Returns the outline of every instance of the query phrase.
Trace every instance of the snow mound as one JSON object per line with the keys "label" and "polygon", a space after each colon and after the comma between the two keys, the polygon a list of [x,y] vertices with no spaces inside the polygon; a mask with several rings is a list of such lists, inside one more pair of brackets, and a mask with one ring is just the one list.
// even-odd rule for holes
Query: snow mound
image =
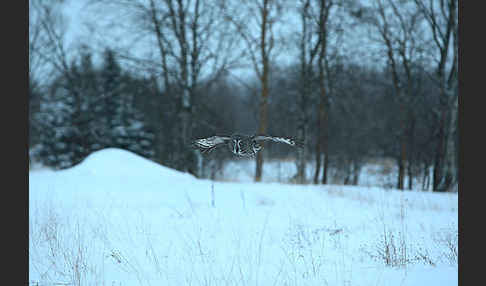
{"label": "snow mound", "polygon": [[127,150],[115,148],[107,148],[92,153],[79,164],[67,170],[68,171],[95,175],[100,176],[133,177],[160,178],[158,179],[169,178],[180,178],[189,179],[194,178],[192,175],[185,173],[166,167]]}

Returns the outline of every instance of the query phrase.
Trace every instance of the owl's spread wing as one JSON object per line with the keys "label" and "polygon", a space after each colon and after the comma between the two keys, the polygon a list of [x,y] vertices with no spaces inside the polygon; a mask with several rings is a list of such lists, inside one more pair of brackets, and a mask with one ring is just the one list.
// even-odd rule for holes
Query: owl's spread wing
{"label": "owl's spread wing", "polygon": [[254,136],[253,139],[259,141],[270,141],[288,144],[289,145],[302,148],[304,145],[301,141],[291,138],[277,137],[273,136],[257,135],[258,136]]}
{"label": "owl's spread wing", "polygon": [[229,137],[217,136],[213,136],[211,137],[194,140],[192,143],[192,146],[197,149],[198,149],[203,153],[209,152],[213,150],[213,149],[226,143],[232,139]]}

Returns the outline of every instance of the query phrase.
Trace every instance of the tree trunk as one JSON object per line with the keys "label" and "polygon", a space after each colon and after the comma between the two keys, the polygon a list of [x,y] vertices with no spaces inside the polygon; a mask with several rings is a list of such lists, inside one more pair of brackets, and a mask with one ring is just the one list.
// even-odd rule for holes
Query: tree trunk
{"label": "tree trunk", "polygon": [[[408,180],[409,178],[408,189],[412,191],[413,185],[413,180],[414,176],[413,171],[414,159],[412,159],[412,157],[414,153],[414,147],[413,149],[414,143],[415,122],[415,118],[410,118],[409,137],[409,146],[408,167]],[[409,116],[412,117],[412,115]]]}
{"label": "tree trunk", "polygon": [[[399,166],[397,185],[397,189],[403,190],[404,188],[404,177],[405,165],[402,154],[403,154],[403,150],[402,149],[398,162],[398,168]],[[402,147],[403,149],[403,145],[402,143]]]}
{"label": "tree trunk", "polygon": [[[320,97],[320,101],[318,107],[318,118],[317,125],[318,135],[316,145],[316,168],[314,178],[314,184],[318,184],[319,180],[319,176],[321,165],[321,154],[324,152],[325,157],[327,157],[326,150],[325,134],[326,130],[326,105],[327,97],[324,80],[324,70],[323,63],[325,52],[321,51],[319,58],[319,75]],[[321,49],[325,50],[325,47],[321,47]]]}
{"label": "tree trunk", "polygon": [[[260,103],[260,108],[259,123],[258,134],[262,135],[266,134],[267,126],[267,117],[268,95],[268,63],[265,63],[263,68],[262,83],[263,88],[262,89],[262,95]],[[256,166],[255,179],[256,183],[261,181],[263,166],[263,152],[258,152],[257,155]],[[261,145],[264,147],[264,143],[262,141]]]}
{"label": "tree trunk", "polygon": [[[441,115],[439,123],[438,132],[438,145],[436,150],[434,166],[433,179],[433,191],[439,191],[439,185],[440,185],[444,175],[443,160],[445,152],[445,140],[446,142],[445,134],[445,130],[447,115],[447,108],[445,107],[445,103],[441,103]],[[446,100],[442,96],[442,101]]]}
{"label": "tree trunk", "polygon": [[[267,34],[268,1],[265,0],[263,4],[264,4],[262,11],[261,37],[260,40],[260,48],[262,63],[262,71],[260,79],[262,85],[262,89],[260,105],[259,111],[259,122],[258,133],[262,135],[266,134],[267,126],[267,110],[269,90],[268,89],[269,63],[269,57],[267,49],[267,45],[270,44],[266,42]],[[255,182],[259,182],[261,181],[263,165],[263,152],[257,152],[256,167],[255,178]],[[262,142],[262,147],[264,147],[264,143]]]}
{"label": "tree trunk", "polygon": [[438,183],[435,190],[442,192],[450,191],[454,184],[457,183],[457,166],[456,162],[455,141],[455,133],[457,126],[457,97],[451,105],[450,103],[450,117],[448,118],[447,127],[444,133],[443,146],[444,149],[442,155],[442,168],[438,170]]}
{"label": "tree trunk", "polygon": [[397,189],[404,190],[404,184],[406,167],[407,159],[407,134],[408,136],[407,127],[407,123],[408,115],[405,104],[402,91],[401,90],[398,83],[397,78],[395,81],[395,89],[397,90],[398,100],[402,102],[400,102],[400,129],[401,134],[399,140],[400,148],[400,152],[398,162],[398,168],[399,168],[398,172]]}
{"label": "tree trunk", "polygon": [[408,189],[411,190],[412,190],[413,186],[413,176],[412,163],[410,159],[410,157],[408,163],[407,167],[408,179]]}
{"label": "tree trunk", "polygon": [[[305,56],[305,44],[302,48],[301,69],[302,84],[300,90],[299,106],[300,110],[299,121],[297,129],[297,133],[298,139],[302,142],[306,142],[307,113],[307,98],[310,94],[309,89],[310,82],[309,78],[308,69]],[[301,184],[305,184],[306,155],[305,148],[299,148],[297,151],[297,159],[296,164],[297,170],[296,179],[297,183]]]}
{"label": "tree trunk", "polygon": [[354,185],[358,185],[359,180],[359,176],[361,169],[361,164],[360,164],[355,161],[354,160],[353,167],[353,180],[352,184]]}
{"label": "tree trunk", "polygon": [[[305,148],[299,148],[297,151],[297,175],[296,180],[298,184],[304,184],[306,179],[305,176],[306,163],[305,156]],[[305,128],[305,123],[304,114],[302,114],[301,117],[299,126],[298,131],[298,138],[303,142],[305,142],[306,135]]]}
{"label": "tree trunk", "polygon": [[328,170],[329,165],[328,140],[328,122],[329,114],[327,111],[324,116],[323,133],[324,133],[323,140],[323,150],[322,150],[324,155],[323,170],[323,174],[321,183],[323,184],[327,184]]}
{"label": "tree trunk", "polygon": [[[301,89],[300,100],[300,112],[298,125],[297,130],[297,135],[298,139],[302,142],[306,141],[307,114],[306,110],[307,110],[306,102],[308,94],[308,81],[306,78],[306,73],[302,72],[303,85]],[[306,179],[305,177],[306,161],[306,155],[305,148],[298,148],[297,153],[296,168],[297,166],[296,182],[299,184],[304,184]]]}
{"label": "tree trunk", "polygon": [[316,148],[315,155],[316,165],[314,177],[313,182],[314,184],[318,184],[318,180],[321,166],[321,140],[319,139],[321,136],[321,126],[319,118],[318,120],[318,125],[317,123],[318,132],[318,136],[316,144]]}
{"label": "tree trunk", "polygon": [[[267,114],[268,96],[268,92],[266,80],[265,79],[264,86],[262,93],[262,97],[260,105],[260,114],[259,123],[258,134],[266,134],[267,122]],[[255,179],[256,183],[261,181],[263,165],[263,152],[258,152],[257,155],[256,166]],[[263,148],[264,147],[264,143],[262,142],[261,144]]]}
{"label": "tree trunk", "polygon": [[182,167],[184,171],[197,176],[197,169],[193,150],[188,148],[191,138],[192,132],[192,128],[191,123],[192,119],[190,107],[185,106],[182,110],[180,115],[181,121],[181,136],[179,144],[182,144],[178,147],[181,149],[181,153],[183,157],[183,161],[181,162],[183,165]]}
{"label": "tree trunk", "polygon": [[408,179],[408,189],[411,190],[413,189],[413,177],[412,162],[410,157],[409,160],[407,167]]}
{"label": "tree trunk", "polygon": [[424,190],[428,190],[429,188],[430,177],[429,170],[429,165],[424,163],[423,173],[423,177],[422,188]]}
{"label": "tree trunk", "polygon": [[345,185],[349,185],[351,178],[351,172],[352,174],[351,165],[351,160],[345,160],[344,165],[344,177],[343,184]]}
{"label": "tree trunk", "polygon": [[319,178],[318,179],[321,163],[321,153],[324,152],[324,154],[327,158],[327,149],[325,140],[326,140],[325,132],[327,132],[328,102],[324,73],[325,67],[325,63],[327,52],[327,24],[330,8],[333,3],[329,3],[325,0],[320,0],[319,23],[318,31],[320,42],[320,49],[318,58],[319,78],[320,100],[318,110],[318,121],[317,125],[318,131],[318,135],[316,147],[316,168],[314,178],[314,184],[318,184]]}

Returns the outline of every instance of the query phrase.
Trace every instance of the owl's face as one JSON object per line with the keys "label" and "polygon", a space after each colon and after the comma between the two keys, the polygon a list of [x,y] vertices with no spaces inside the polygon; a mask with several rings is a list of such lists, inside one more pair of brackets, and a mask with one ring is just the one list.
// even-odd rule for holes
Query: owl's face
{"label": "owl's face", "polygon": [[232,139],[229,146],[232,153],[239,156],[245,157],[249,157],[254,156],[257,152],[261,150],[262,148],[261,144],[259,143],[251,137],[238,135],[234,135]]}

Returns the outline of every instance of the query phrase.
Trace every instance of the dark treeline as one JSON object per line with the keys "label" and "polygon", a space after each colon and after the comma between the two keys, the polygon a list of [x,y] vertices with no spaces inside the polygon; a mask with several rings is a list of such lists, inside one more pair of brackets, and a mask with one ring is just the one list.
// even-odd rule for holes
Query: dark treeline
{"label": "dark treeline", "polygon": [[[265,159],[274,158],[295,160],[298,171],[292,180],[297,183],[328,183],[329,169],[339,173],[343,184],[357,184],[361,169],[370,159],[393,158],[399,171],[395,188],[413,188],[413,177],[427,183],[417,188],[447,191],[457,184],[457,146],[456,110],[457,99],[457,77],[453,72],[457,67],[434,66],[422,55],[413,58],[413,49],[407,44],[407,52],[402,52],[400,37],[393,41],[394,36],[404,34],[387,28],[393,24],[384,11],[398,12],[394,9],[395,1],[376,1],[375,10],[357,5],[355,1],[301,1],[303,6],[293,12],[302,17],[302,31],[298,46],[301,57],[292,64],[282,65],[272,58],[275,33],[271,32],[278,18],[272,9],[282,9],[278,1],[262,0],[262,5],[259,14],[262,31],[270,32],[271,38],[253,38],[241,25],[241,19],[230,14],[224,23],[199,21],[216,17],[193,6],[171,6],[172,1],[166,1],[167,11],[152,1],[147,1],[145,8],[135,13],[139,7],[126,3],[123,8],[143,18],[148,26],[138,27],[151,33],[160,56],[157,60],[131,59],[123,49],[103,48],[100,61],[94,62],[94,48],[84,45],[79,49],[67,49],[63,44],[62,20],[55,18],[55,5],[31,4],[35,15],[31,15],[29,82],[29,145],[31,158],[53,168],[67,168],[79,163],[91,153],[104,148],[113,147],[131,151],[163,165],[204,178],[213,178],[226,160],[233,159],[228,152],[213,152],[204,156],[188,147],[191,139],[217,135],[264,133],[277,136],[293,136],[306,142],[304,150],[298,152],[284,145],[267,145],[257,161],[256,181],[261,180],[261,165]],[[372,66],[345,55],[332,52],[340,47],[329,40],[343,25],[333,25],[334,6],[358,23],[376,28],[386,56],[385,65]],[[231,74],[233,60],[224,54],[203,50],[210,45],[200,44],[214,35],[231,43],[224,33],[213,32],[220,26],[234,31],[234,36],[242,41],[244,53],[238,56],[249,57],[256,76],[242,79]],[[424,23],[433,21],[422,1],[404,1],[415,5],[417,14],[422,13]],[[315,174],[311,177],[305,177],[305,163],[315,164]],[[396,29],[410,32],[413,27],[398,23]],[[42,77],[41,66],[49,66],[49,77]],[[193,13],[177,14],[179,9],[195,9]],[[167,16],[165,27],[157,13]],[[213,8],[229,10],[227,6],[214,4]],[[445,150],[455,155],[451,162]],[[312,14],[321,15],[315,23]],[[104,1],[94,1],[96,5],[105,5]],[[196,1],[210,6],[211,1]],[[220,4],[226,1],[213,1]]]}
{"label": "dark treeline", "polygon": [[[177,118],[171,95],[163,92],[153,78],[143,78],[122,69],[112,51],[107,49],[102,67],[94,68],[89,52],[81,55],[79,63],[73,62],[70,68],[72,80],[76,85],[70,85],[65,75],[56,78],[42,96],[42,107],[32,112],[31,146],[35,146],[35,157],[46,165],[58,168],[72,167],[93,151],[108,147],[114,147],[126,149],[173,168],[179,168],[177,158],[172,154],[178,131],[173,123]],[[356,180],[361,168],[368,158],[400,158],[400,151],[397,143],[400,133],[399,102],[394,95],[391,79],[387,70],[374,70],[368,67],[350,63],[332,67],[339,70],[331,93],[332,105],[329,124],[329,167],[344,173],[344,184],[351,184]],[[198,94],[195,138],[200,138],[217,134],[230,134],[236,130],[249,134],[256,131],[258,106],[254,97],[259,96],[251,90],[258,90],[257,79],[243,86],[230,78],[222,76],[207,89]],[[434,161],[434,149],[437,144],[438,116],[432,112],[439,99],[439,94],[432,81],[423,75],[416,74],[413,104],[410,111],[414,119],[410,126],[408,138],[409,159],[407,172],[409,177],[427,176]],[[268,134],[297,136],[297,124],[299,115],[296,98],[302,80],[296,66],[273,67],[270,93]],[[286,146],[277,144],[266,147],[268,158],[295,158],[296,154]],[[232,157],[228,152],[214,152],[205,157],[201,164],[215,164],[216,168],[221,167],[224,160]],[[317,132],[315,128],[309,128],[306,149],[312,150],[316,143]],[[310,107],[308,126],[314,126],[317,120],[317,109]],[[309,106],[316,106],[319,100],[316,87],[309,98]],[[315,160],[313,154],[309,151],[307,161]],[[211,176],[210,172],[201,172],[202,177]],[[313,85],[318,86],[315,78]]]}
{"label": "dark treeline", "polygon": [[37,105],[36,110],[31,112],[30,146],[35,146],[33,150],[36,158],[40,159],[43,164],[58,168],[70,167],[78,163],[85,157],[94,151],[109,147],[116,147],[126,149],[147,157],[153,157],[154,133],[150,126],[148,117],[143,111],[143,107],[138,102],[140,97],[153,92],[148,80],[140,79],[122,70],[112,51],[106,50],[103,65],[99,68],[95,68],[92,63],[91,54],[86,52],[80,55],[80,62],[71,62],[66,73],[58,76],[41,92],[35,89],[35,83],[29,86],[30,94],[41,93],[36,95],[31,95],[31,105]]}

